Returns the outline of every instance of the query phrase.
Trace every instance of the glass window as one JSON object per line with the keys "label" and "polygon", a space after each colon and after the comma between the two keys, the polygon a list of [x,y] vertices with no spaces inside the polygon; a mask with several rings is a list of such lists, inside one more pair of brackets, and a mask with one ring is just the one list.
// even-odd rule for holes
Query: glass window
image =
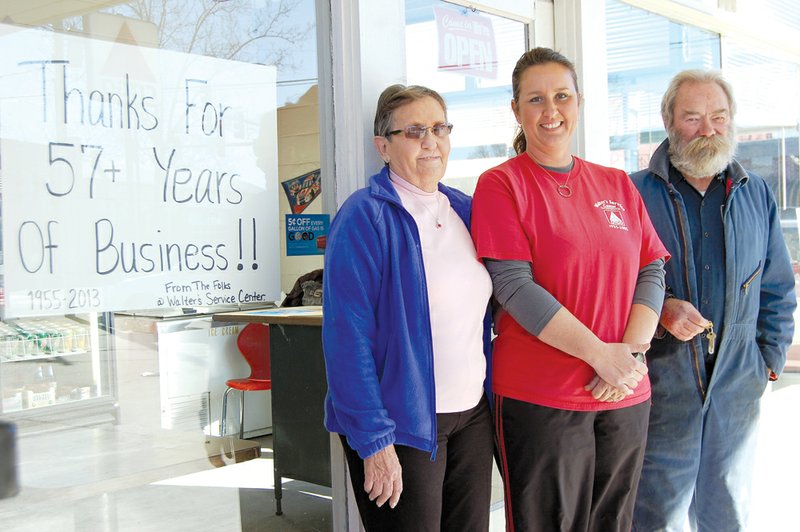
{"label": "glass window", "polygon": [[[606,1],[610,139],[612,164],[631,172],[646,168],[653,152],[666,136],[660,114],[660,102],[671,76],[687,68],[720,68],[733,87],[737,102],[737,158],[745,168],[763,177],[769,184],[779,205],[783,231],[793,264],[796,280],[800,280],[800,228],[797,223],[800,206],[800,148],[798,128],[800,121],[800,64],[763,51],[751,43],[728,35],[722,40],[718,34],[672,21],[662,16],[639,9],[617,0]],[[756,2],[750,0],[737,3],[736,16],[753,22],[747,27],[779,28],[774,38],[779,39],[798,29],[798,4],[779,0]],[[800,370],[800,333],[796,332],[789,354],[788,368],[791,372]],[[799,312],[794,315],[797,324]]]}
{"label": "glass window", "polygon": [[[748,44],[733,38],[724,40],[725,48],[723,72],[733,86],[737,100],[737,158],[745,168],[763,177],[770,185],[780,208],[781,224],[795,273],[796,291],[800,292],[800,234],[798,219],[800,208],[800,148],[798,126],[800,122],[800,64],[761,53]],[[796,325],[794,343],[790,346],[788,368],[792,371],[800,371],[800,332]],[[800,310],[795,313],[795,324],[800,323]],[[765,97],[764,86],[769,86],[769,97]]]}
{"label": "glass window", "polygon": [[[282,239],[284,214],[297,212],[280,183],[320,174],[315,4],[313,0],[249,0],[243,1],[137,0],[121,2],[5,2],[0,9],[0,194],[2,201],[2,252],[0,256],[0,419],[16,424],[20,494],[0,503],[0,523],[40,530],[203,529],[238,530],[247,520],[237,486],[270,488],[271,469],[240,470],[233,481],[214,474],[219,466],[234,463],[261,445],[219,436],[222,397],[227,379],[247,377],[250,368],[235,345],[239,326],[212,322],[212,312],[275,304],[301,274],[322,266],[321,257],[287,257]],[[258,437],[271,433],[269,399],[247,397],[245,436]],[[236,400],[227,406],[227,434],[239,432],[239,408]],[[299,209],[318,214],[322,208],[315,189]],[[269,506],[269,495],[257,495],[258,507]]]}
{"label": "glass window", "polygon": [[710,11],[716,8],[720,0],[672,0],[678,3],[681,3],[693,8],[698,9]]}
{"label": "glass window", "polygon": [[800,4],[792,0],[736,0],[735,4],[737,15],[748,21],[750,25],[768,28],[773,32],[772,38],[789,38],[791,33],[795,34],[800,31]]}
{"label": "glass window", "polygon": [[[784,208],[800,206],[798,171],[798,120],[800,116],[800,65],[759,52],[752,47],[733,38],[725,39],[725,50],[723,69],[726,77],[734,87],[737,103],[736,121],[739,144],[737,156],[746,167],[765,178],[770,184],[780,206]],[[770,86],[769,97],[764,96],[765,82]]]}
{"label": "glass window", "polygon": [[134,38],[131,43],[153,46],[163,49],[263,65],[277,66],[278,101],[280,105],[298,101],[306,91],[317,83],[316,64],[316,42],[314,28],[314,3],[310,1],[288,3],[265,1],[232,2],[198,2],[190,0],[171,0],[163,2],[138,2],[124,3],[99,11],[108,14],[121,16],[138,24],[154,24],[155,43],[140,43]]}
{"label": "glass window", "polygon": [[679,24],[661,16],[636,8],[617,0],[606,0],[608,82],[611,165],[632,172],[646,167],[654,150],[666,136],[660,113],[660,101],[668,82],[675,73],[686,68],[720,68],[720,35],[686,25]]}
{"label": "glass window", "polygon": [[513,152],[512,144],[516,123],[510,105],[512,99],[511,76],[514,65],[526,48],[525,24],[436,0],[411,0],[406,2],[406,50],[408,83],[429,86],[442,94],[448,106],[448,118],[455,125],[451,137],[451,151],[444,183],[472,194],[479,176],[483,171],[507,159]]}

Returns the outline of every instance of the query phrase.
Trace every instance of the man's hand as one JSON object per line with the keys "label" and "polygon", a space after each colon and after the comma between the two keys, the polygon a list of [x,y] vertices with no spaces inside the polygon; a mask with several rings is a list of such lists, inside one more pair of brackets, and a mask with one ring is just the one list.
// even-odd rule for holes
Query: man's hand
{"label": "man's hand", "polygon": [[670,333],[676,338],[682,341],[686,341],[690,340],[700,333],[704,331],[708,322],[690,302],[674,298],[668,298],[664,302],[660,318],[660,324]]}
{"label": "man's hand", "polygon": [[364,489],[369,495],[369,500],[375,500],[378,507],[381,507],[388,499],[391,509],[397,505],[403,488],[402,483],[402,469],[393,445],[389,445],[377,453],[364,460],[364,472],[365,476]]}

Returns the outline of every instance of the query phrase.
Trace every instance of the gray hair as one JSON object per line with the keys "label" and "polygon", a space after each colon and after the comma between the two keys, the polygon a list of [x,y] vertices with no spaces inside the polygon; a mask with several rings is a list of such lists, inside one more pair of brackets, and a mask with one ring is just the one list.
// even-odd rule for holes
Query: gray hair
{"label": "gray hair", "polygon": [[736,111],[736,106],[731,85],[724,79],[719,71],[709,70],[692,69],[682,71],[675,75],[672,79],[662,99],[661,108],[662,119],[666,130],[669,131],[672,126],[674,115],[674,107],[678,92],[681,86],[685,83],[716,83],[723,91],[727,98],[732,119]]}
{"label": "gray hair", "polygon": [[414,101],[422,99],[426,97],[430,97],[437,101],[441,106],[445,114],[445,119],[447,115],[447,109],[444,100],[440,94],[434,90],[423,86],[415,85],[407,86],[400,84],[396,84],[388,87],[382,92],[378,100],[374,121],[374,135],[386,137],[391,129],[393,114],[396,109]]}

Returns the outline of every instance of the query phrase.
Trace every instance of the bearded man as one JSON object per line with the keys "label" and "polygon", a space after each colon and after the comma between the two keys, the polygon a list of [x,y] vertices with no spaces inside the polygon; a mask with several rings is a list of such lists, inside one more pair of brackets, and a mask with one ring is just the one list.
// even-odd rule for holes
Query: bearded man
{"label": "bearded man", "polygon": [[717,532],[746,529],[760,399],[768,383],[780,376],[793,335],[794,279],[773,195],[763,179],[747,171],[735,159],[734,120],[735,104],[731,87],[717,72],[690,70],[675,75],[662,100],[661,111],[668,138],[655,151],[647,169],[632,176],[645,202],[655,228],[672,257],[666,265],[666,295],[657,332],[647,356],[652,389],[652,406],[644,463],[634,514],[634,531],[683,531],[688,517],[693,530]]}

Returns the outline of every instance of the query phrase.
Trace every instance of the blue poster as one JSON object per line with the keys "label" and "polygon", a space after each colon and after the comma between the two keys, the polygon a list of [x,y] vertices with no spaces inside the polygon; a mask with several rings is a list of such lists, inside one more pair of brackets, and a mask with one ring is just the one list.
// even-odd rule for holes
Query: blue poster
{"label": "blue poster", "polygon": [[324,255],[326,239],[330,223],[330,216],[326,214],[309,215],[295,214],[286,214],[286,238],[287,256],[318,255]]}

